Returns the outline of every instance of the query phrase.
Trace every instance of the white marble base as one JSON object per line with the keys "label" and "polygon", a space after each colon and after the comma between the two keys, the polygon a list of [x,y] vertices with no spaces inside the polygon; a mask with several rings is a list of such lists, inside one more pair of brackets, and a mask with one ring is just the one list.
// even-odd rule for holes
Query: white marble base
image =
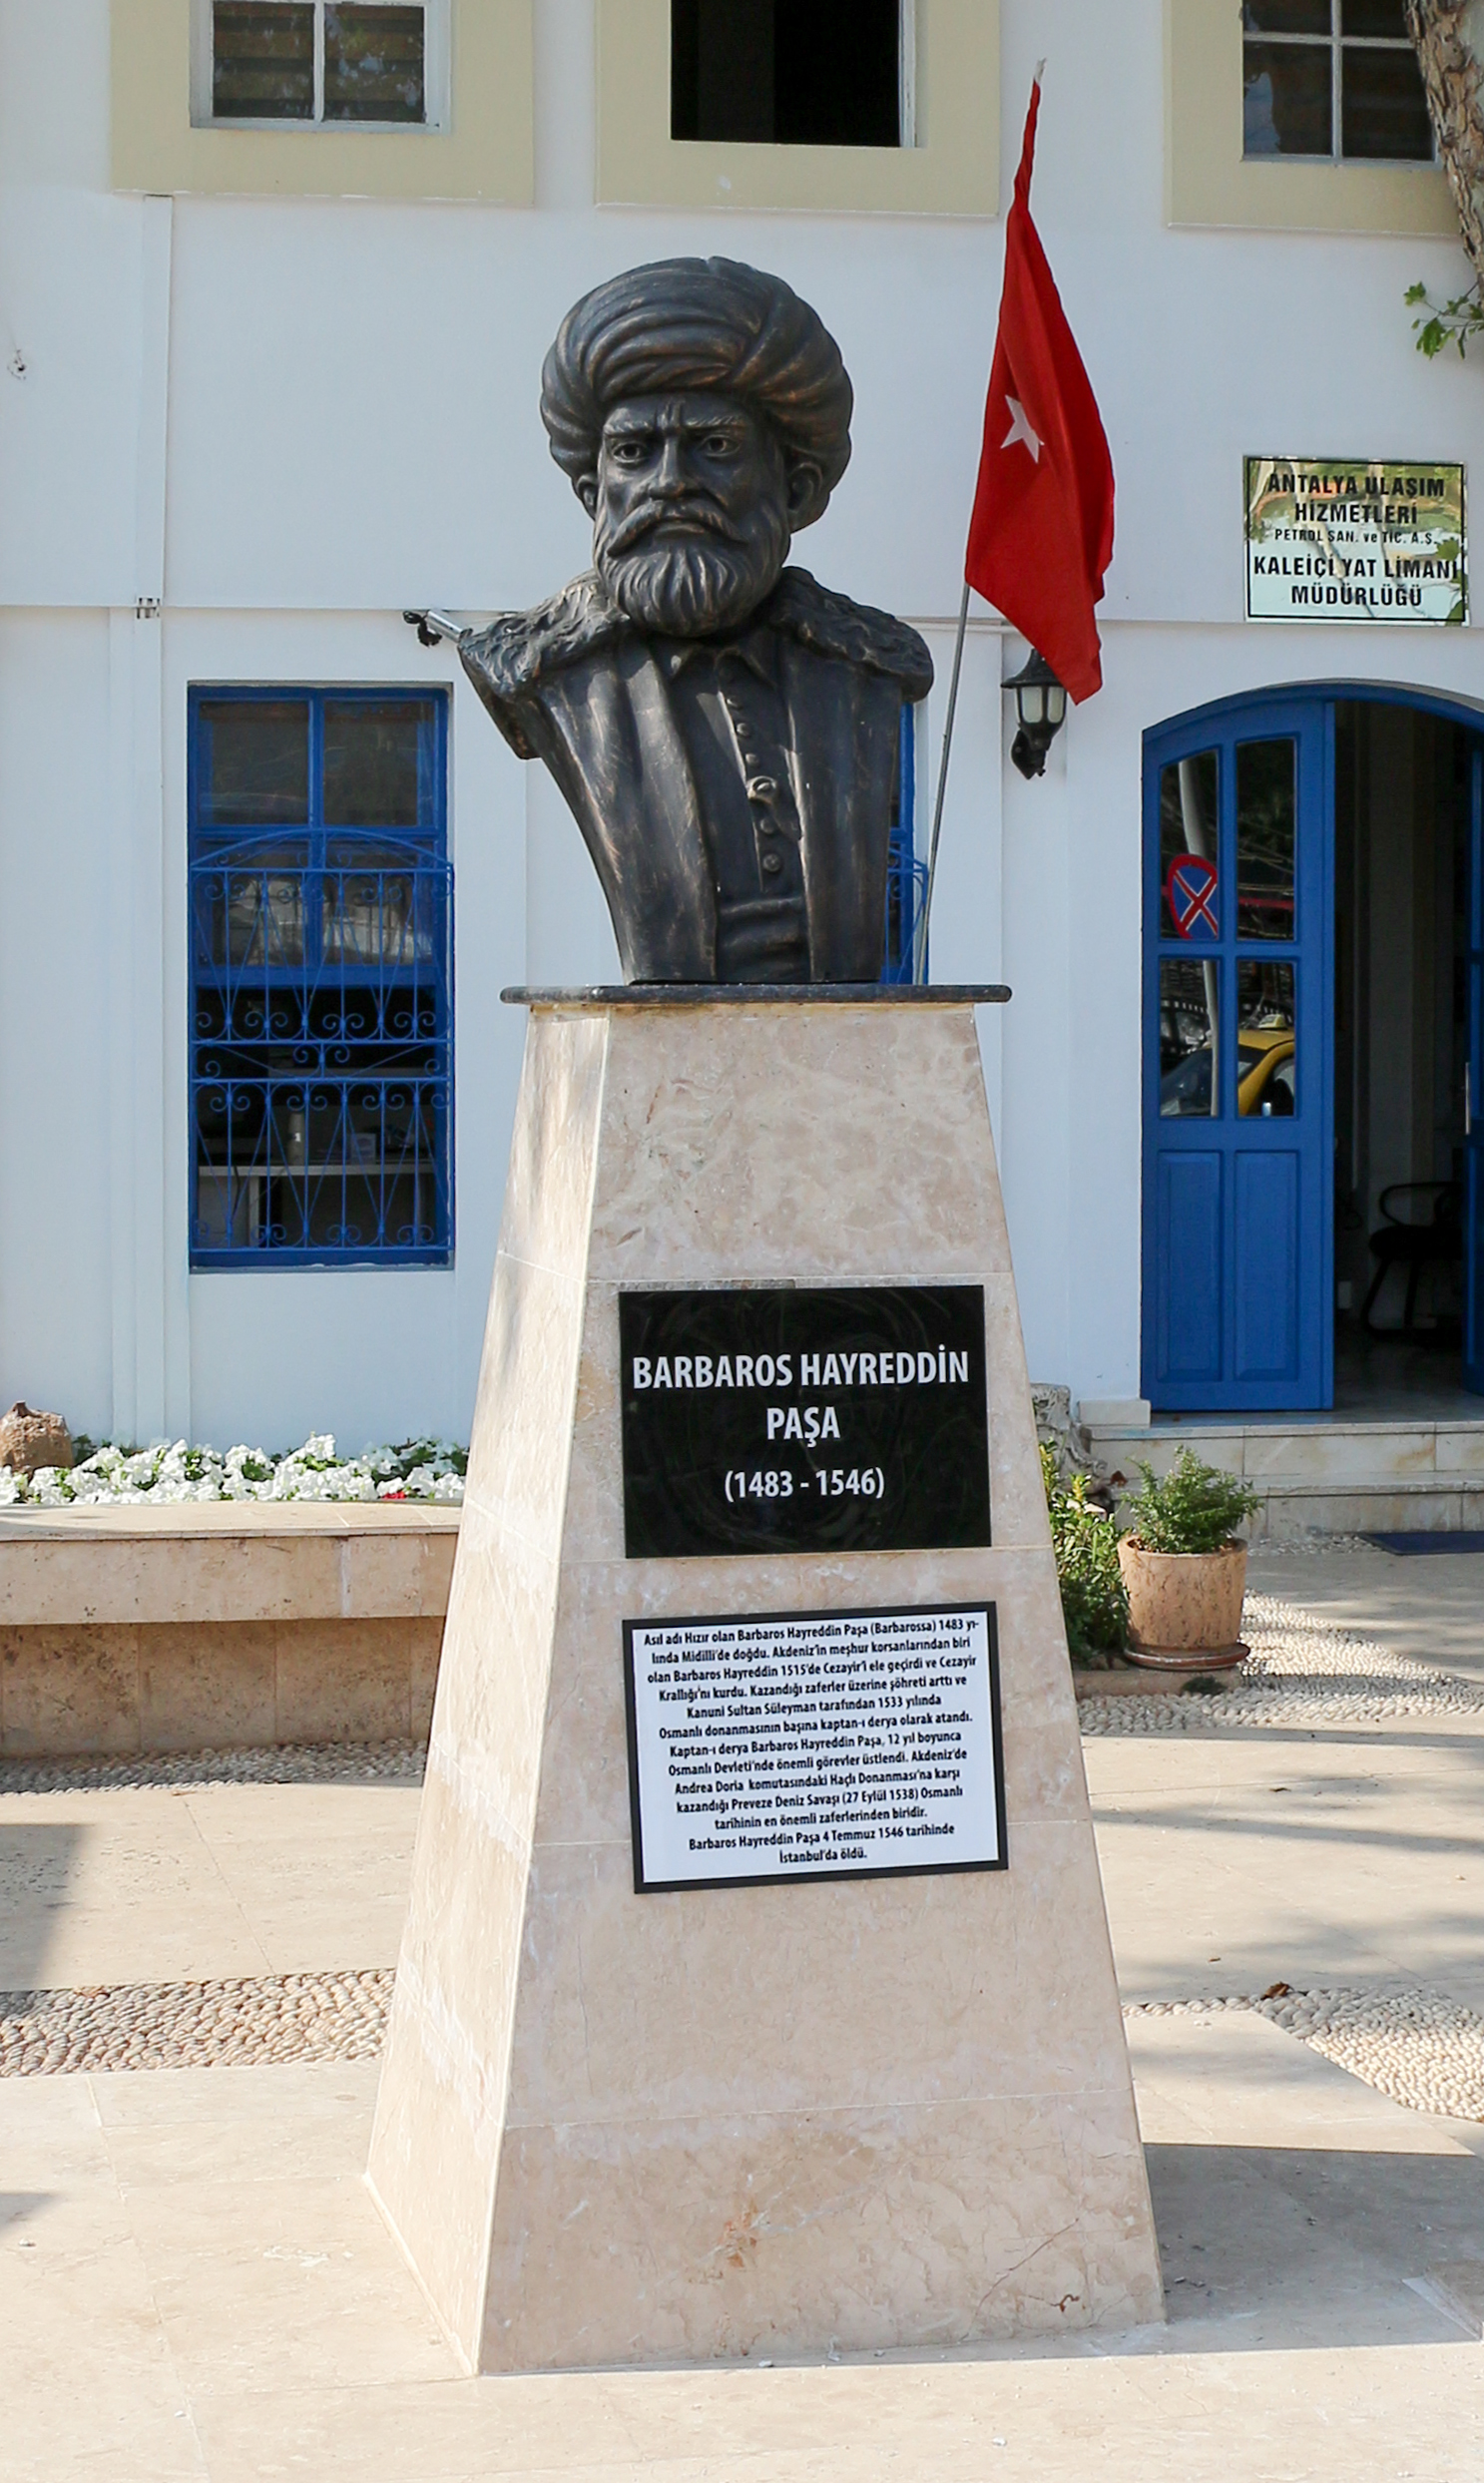
{"label": "white marble base", "polygon": [[[1161,2280],[1090,1818],[973,1013],[968,1006],[611,1007],[598,1002],[533,1010],[404,1940],[368,2178],[445,2327],[472,2369],[513,2370],[927,2346],[1160,2317]],[[1009,1871],[644,1894],[633,1890],[620,1623],[670,1614],[906,1605],[944,1598],[998,1603]],[[993,1550],[625,1562],[620,1468],[617,1293],[621,1286],[912,1281],[982,1281],[988,1310]]]}

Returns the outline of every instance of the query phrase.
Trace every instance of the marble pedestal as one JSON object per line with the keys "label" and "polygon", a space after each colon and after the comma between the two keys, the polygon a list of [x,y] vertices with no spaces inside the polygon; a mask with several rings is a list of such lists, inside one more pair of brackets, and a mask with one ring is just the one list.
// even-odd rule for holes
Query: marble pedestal
{"label": "marble pedestal", "polygon": [[[579,995],[533,1005],[404,1939],[369,2168],[370,2185],[449,2334],[472,2369],[496,2371],[920,2347],[1159,2318],[1161,2279],[1090,1817],[972,1007],[919,997],[652,1005]],[[876,1607],[991,1598],[998,1605],[1008,1870],[635,1894],[620,1624],[675,1615]],[[988,1327],[993,1550],[625,1561],[620,1457],[618,1296],[621,1288],[910,1282],[982,1282]]]}

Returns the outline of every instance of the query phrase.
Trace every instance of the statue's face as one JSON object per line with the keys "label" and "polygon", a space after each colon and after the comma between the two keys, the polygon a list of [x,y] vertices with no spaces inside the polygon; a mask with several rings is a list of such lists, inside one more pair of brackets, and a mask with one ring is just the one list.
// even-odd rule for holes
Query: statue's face
{"label": "statue's face", "polygon": [[595,521],[595,564],[616,601],[636,624],[669,635],[695,638],[725,632],[744,620],[775,586],[791,540],[790,479],[780,444],[763,417],[736,399],[719,394],[689,392],[633,399],[612,409],[604,424],[596,478],[582,494]]}

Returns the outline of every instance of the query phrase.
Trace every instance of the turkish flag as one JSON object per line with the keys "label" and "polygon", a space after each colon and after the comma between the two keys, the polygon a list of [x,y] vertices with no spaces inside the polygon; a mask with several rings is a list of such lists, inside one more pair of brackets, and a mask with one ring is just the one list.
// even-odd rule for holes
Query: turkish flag
{"label": "turkish flag", "polygon": [[1005,616],[1045,659],[1075,702],[1086,700],[1101,687],[1100,643],[1094,615],[1113,550],[1115,484],[1111,457],[1098,408],[1030,213],[1029,198],[1040,97],[1039,80],[1033,89],[1006,236],[1006,254],[998,336],[988,392],[982,451],[965,563],[965,580]]}

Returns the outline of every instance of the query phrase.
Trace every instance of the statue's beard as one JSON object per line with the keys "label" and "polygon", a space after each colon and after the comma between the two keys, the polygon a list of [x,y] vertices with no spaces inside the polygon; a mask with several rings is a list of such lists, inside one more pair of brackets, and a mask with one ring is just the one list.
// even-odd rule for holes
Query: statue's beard
{"label": "statue's beard", "polygon": [[688,638],[718,635],[740,625],[769,595],[781,572],[791,538],[785,515],[775,502],[762,503],[748,521],[745,533],[685,538],[654,536],[655,515],[646,514],[642,528],[633,521],[614,530],[600,511],[595,531],[595,564],[616,603],[637,626],[660,635]]}

